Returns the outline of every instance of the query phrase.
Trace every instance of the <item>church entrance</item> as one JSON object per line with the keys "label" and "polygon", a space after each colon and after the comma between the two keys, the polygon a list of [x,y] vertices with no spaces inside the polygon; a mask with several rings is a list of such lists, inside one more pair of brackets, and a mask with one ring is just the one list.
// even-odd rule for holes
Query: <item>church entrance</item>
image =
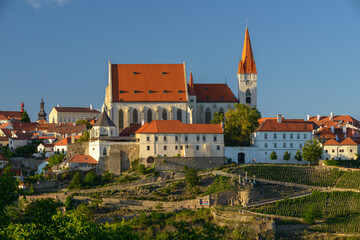
{"label": "church entrance", "polygon": [[238,153],[238,164],[244,164],[245,162],[245,153]]}

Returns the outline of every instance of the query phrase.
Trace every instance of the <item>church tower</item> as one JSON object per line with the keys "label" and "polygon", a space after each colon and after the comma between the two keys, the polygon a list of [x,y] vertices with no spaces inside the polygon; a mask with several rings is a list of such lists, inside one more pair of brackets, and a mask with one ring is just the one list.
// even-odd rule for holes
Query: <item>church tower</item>
{"label": "church tower", "polygon": [[251,45],[249,31],[246,25],[246,29],[244,42],[242,56],[241,60],[240,60],[237,74],[238,82],[238,99],[240,103],[249,105],[252,107],[257,107],[257,72],[254,58]]}
{"label": "church tower", "polygon": [[38,114],[38,121],[46,121],[46,118],[47,114],[45,112],[44,108],[44,104],[43,97],[42,97],[40,105],[40,112]]}

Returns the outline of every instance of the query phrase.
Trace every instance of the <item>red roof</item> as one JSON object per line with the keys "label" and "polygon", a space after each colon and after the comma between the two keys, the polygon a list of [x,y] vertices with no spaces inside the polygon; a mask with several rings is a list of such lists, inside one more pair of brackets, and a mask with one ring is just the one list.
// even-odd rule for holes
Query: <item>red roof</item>
{"label": "red roof", "polygon": [[331,145],[331,146],[335,145],[339,145],[341,144],[336,141],[337,140],[332,139],[330,139],[323,144],[325,145]]}
{"label": "red roof", "polygon": [[148,124],[144,124],[136,133],[142,133],[140,134],[149,133],[180,133],[197,134],[201,133],[202,134],[219,134],[223,133],[223,130],[221,124],[185,124],[178,120],[155,120]]}
{"label": "red roof", "polygon": [[340,144],[341,145],[358,145],[356,142],[349,137],[347,137],[347,138],[343,140]]}
{"label": "red roof", "polygon": [[34,131],[36,131],[39,124],[35,122],[34,123],[30,123],[17,121],[12,121],[11,124],[14,130],[21,130],[29,132]]}
{"label": "red roof", "polygon": [[21,120],[22,115],[21,111],[0,111],[0,116],[2,115],[5,119],[2,120],[9,119],[14,119]]}
{"label": "red roof", "polygon": [[188,87],[188,91],[189,95],[196,95],[194,87],[193,76],[191,71],[190,74],[190,75]]}
{"label": "red roof", "polygon": [[127,127],[122,131],[121,132],[119,135],[122,136],[127,136],[134,135],[137,130],[141,127],[141,124],[139,124],[131,123],[129,127]]}
{"label": "red roof", "polygon": [[55,146],[64,146],[69,144],[70,142],[71,144],[71,137],[67,137],[63,139],[58,141],[53,145]]}
{"label": "red roof", "polygon": [[266,131],[271,132],[275,131],[288,132],[311,132],[313,129],[313,124],[305,121],[301,119],[283,119],[281,123],[278,123],[277,119],[267,119],[254,131]]}
{"label": "red roof", "polygon": [[360,127],[360,122],[354,118],[348,115],[335,115],[332,120],[330,120],[330,116],[320,116],[319,122],[317,119],[317,116],[310,117],[309,120],[310,121],[315,122],[317,125],[330,128],[332,126],[336,127],[340,127],[346,124],[347,123],[349,123],[357,127]]}
{"label": "red roof", "polygon": [[197,102],[238,102],[237,98],[235,96],[231,90],[226,83],[222,84],[194,84],[195,94],[196,92],[196,98]]}
{"label": "red roof", "polygon": [[185,64],[111,64],[112,84],[112,97],[114,102],[119,102],[123,101],[136,102],[152,101],[153,102],[187,102],[187,85],[185,73]]}
{"label": "red roof", "polygon": [[76,155],[72,156],[70,160],[69,159],[68,163],[83,163],[96,164],[98,163],[94,158],[89,155]]}
{"label": "red roof", "polygon": [[249,33],[248,29],[246,28],[244,43],[243,47],[242,58],[240,62],[239,63],[238,74],[247,73],[257,73],[255,62],[252,50]]}
{"label": "red roof", "polygon": [[91,109],[87,107],[54,107],[57,111],[58,112],[74,112],[91,113],[100,113],[100,112],[94,109]]}

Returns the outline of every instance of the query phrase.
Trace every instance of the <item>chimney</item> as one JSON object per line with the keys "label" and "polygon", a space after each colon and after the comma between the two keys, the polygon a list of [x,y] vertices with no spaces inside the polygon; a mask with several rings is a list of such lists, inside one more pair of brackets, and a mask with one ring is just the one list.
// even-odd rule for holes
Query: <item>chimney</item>
{"label": "chimney", "polygon": [[343,125],[343,133],[347,133],[347,130],[346,125]]}
{"label": "chimney", "polygon": [[93,110],[93,106],[94,105],[90,104],[90,110]]}
{"label": "chimney", "polygon": [[57,103],[57,107],[60,107],[59,103],[58,105]]}
{"label": "chimney", "polygon": [[307,115],[307,121],[309,121],[310,117],[310,115]]}
{"label": "chimney", "polygon": [[334,133],[334,126],[331,126],[331,132]]}
{"label": "chimney", "polygon": [[280,123],[282,122],[282,118],[281,114],[278,114],[277,117],[277,122]]}
{"label": "chimney", "polygon": [[333,112],[331,112],[329,119],[330,121],[333,120]]}
{"label": "chimney", "polygon": [[320,115],[318,113],[317,117],[317,121],[320,121]]}

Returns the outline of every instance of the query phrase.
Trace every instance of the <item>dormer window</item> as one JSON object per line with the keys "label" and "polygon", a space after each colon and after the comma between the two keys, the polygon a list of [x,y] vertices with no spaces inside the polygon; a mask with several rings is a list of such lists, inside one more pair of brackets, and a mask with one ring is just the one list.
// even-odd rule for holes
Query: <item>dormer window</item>
{"label": "dormer window", "polygon": [[150,90],[147,92],[150,94],[153,92]]}
{"label": "dormer window", "polygon": [[134,94],[135,94],[139,91],[136,90],[134,90]]}
{"label": "dormer window", "polygon": [[223,101],[223,96],[221,96],[221,101]]}
{"label": "dormer window", "polygon": [[178,90],[179,95],[181,93],[183,92],[180,90]]}
{"label": "dormer window", "polygon": [[162,75],[169,74],[167,72],[163,72],[161,73]]}
{"label": "dormer window", "polygon": [[168,92],[166,91],[165,89],[163,92],[164,94]]}
{"label": "dormer window", "polygon": [[119,92],[120,94],[124,92],[122,91],[121,89]]}
{"label": "dormer window", "polygon": [[133,75],[141,74],[139,72],[133,72]]}

